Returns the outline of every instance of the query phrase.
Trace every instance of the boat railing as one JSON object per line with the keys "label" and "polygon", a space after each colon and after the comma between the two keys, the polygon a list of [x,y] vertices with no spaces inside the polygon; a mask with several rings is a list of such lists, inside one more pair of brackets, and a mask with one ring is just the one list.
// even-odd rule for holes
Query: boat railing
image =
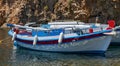
{"label": "boat railing", "polygon": [[[80,35],[87,34],[91,33],[104,31],[105,30],[100,27],[92,28],[91,27],[83,28],[71,27],[65,27],[64,29],[64,33],[76,33]],[[92,32],[89,31],[92,30]]]}
{"label": "boat railing", "polygon": [[54,22],[50,22],[47,24],[52,25],[79,25],[86,24],[84,22],[72,21],[60,22],[62,21],[58,21]]}
{"label": "boat railing", "polygon": [[8,27],[13,27],[21,29],[27,29],[40,30],[44,30],[42,31],[50,30],[50,29],[39,27],[32,27],[19,25],[13,24],[7,24]]}
{"label": "boat railing", "polygon": [[[102,31],[103,30],[98,27],[99,28],[92,28],[93,31],[91,32],[89,30],[90,28],[89,27],[83,28],[71,27],[57,28],[48,28],[38,27],[34,27],[24,26],[13,24],[9,24],[8,26],[20,29],[28,31],[32,31],[31,32],[33,31],[37,33],[38,32],[40,32],[41,34],[41,32],[46,34],[43,35],[51,35],[49,34],[54,35],[58,35],[62,32],[64,32],[66,34],[75,33],[79,35],[88,34],[89,33],[98,32]],[[120,28],[120,27],[119,26],[119,28]],[[59,31],[59,29],[60,29],[60,30]],[[61,31],[61,29],[62,29],[62,30]]]}
{"label": "boat railing", "polygon": [[75,33],[79,35],[88,34],[89,33],[88,28],[82,28],[82,29],[74,27],[65,27],[64,30],[65,35],[66,34]]}

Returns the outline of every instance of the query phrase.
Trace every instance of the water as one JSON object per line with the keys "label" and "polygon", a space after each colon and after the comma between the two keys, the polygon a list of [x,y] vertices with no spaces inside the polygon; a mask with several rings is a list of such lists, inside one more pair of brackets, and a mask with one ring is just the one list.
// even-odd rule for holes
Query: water
{"label": "water", "polygon": [[109,47],[107,53],[106,51],[105,55],[91,55],[75,54],[69,54],[55,53],[41,52],[24,49],[21,49],[13,50],[12,46],[12,42],[10,38],[7,34],[8,29],[0,29],[0,40],[5,39],[0,45],[0,66],[120,66],[120,46],[113,46]]}

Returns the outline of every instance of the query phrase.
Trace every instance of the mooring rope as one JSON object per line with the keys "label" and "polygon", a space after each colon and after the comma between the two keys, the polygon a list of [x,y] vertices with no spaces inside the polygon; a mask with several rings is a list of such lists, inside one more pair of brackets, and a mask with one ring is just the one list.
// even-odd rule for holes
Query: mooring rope
{"label": "mooring rope", "polygon": [[0,40],[0,44],[2,44],[2,42],[10,38],[11,37],[7,37],[7,38]]}

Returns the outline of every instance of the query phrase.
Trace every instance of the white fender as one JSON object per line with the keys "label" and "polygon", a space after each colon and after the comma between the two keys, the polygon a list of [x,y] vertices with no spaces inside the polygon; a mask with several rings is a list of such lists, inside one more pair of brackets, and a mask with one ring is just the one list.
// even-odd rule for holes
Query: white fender
{"label": "white fender", "polygon": [[62,41],[64,37],[64,35],[62,31],[59,36],[58,42],[59,44],[63,42]]}
{"label": "white fender", "polygon": [[14,41],[17,34],[15,33],[17,32],[14,32],[12,37],[12,41]]}
{"label": "white fender", "polygon": [[18,42],[14,41],[13,50],[16,50],[17,48],[17,43]]}
{"label": "white fender", "polygon": [[107,33],[103,33],[106,35],[110,35],[115,36],[117,33],[114,31]]}
{"label": "white fender", "polygon": [[34,36],[33,45],[36,45],[38,37],[37,35]]}

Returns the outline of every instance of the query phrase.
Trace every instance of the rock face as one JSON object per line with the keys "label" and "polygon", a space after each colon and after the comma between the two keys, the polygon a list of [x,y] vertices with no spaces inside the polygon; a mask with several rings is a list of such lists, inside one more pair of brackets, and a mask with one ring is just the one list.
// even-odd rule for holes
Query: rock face
{"label": "rock face", "polygon": [[42,20],[47,20],[51,21],[58,20],[78,20],[88,22],[95,22],[95,17],[97,16],[99,17],[99,21],[98,22],[102,23],[106,23],[106,21],[110,19],[114,19],[117,23],[118,24],[120,25],[120,0],[0,0],[0,26],[4,24],[5,23],[15,23],[24,22],[22,23],[31,22],[38,22]]}

